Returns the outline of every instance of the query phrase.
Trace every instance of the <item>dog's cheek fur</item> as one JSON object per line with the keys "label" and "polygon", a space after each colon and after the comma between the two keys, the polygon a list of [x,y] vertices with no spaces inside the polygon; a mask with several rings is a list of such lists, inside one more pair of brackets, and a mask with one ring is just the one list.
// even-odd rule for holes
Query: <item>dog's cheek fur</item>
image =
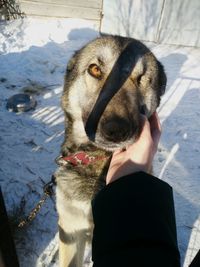
{"label": "dog's cheek fur", "polygon": [[93,107],[93,106],[97,99],[100,92],[100,90],[102,82],[95,78],[90,76],[87,72],[87,71],[83,74],[82,79],[83,83],[82,84],[82,90],[80,93],[80,105],[84,114],[81,115],[84,117],[85,117],[85,113],[90,113]]}
{"label": "dog's cheek fur", "polygon": [[[65,136],[61,151],[63,156],[64,155],[65,155],[72,150],[77,148],[79,144],[85,143],[89,140],[88,139],[85,132],[84,126],[82,120],[82,108],[80,104],[80,100],[83,96],[83,93],[82,93],[84,89],[82,85],[83,85],[80,74],[78,72],[77,68],[74,67],[71,71],[67,71],[65,79],[64,89],[62,97],[62,107],[64,111],[65,115]],[[81,84],[78,87],[77,84]],[[76,144],[76,147],[74,147],[74,144]],[[78,79],[76,78],[79,77]]]}
{"label": "dog's cheek fur", "polygon": [[167,81],[167,79],[165,71],[163,65],[158,61],[157,60],[158,68],[158,86],[160,90],[160,98],[165,92]]}
{"label": "dog's cheek fur", "polygon": [[[76,86],[72,86],[69,92],[68,99],[69,97],[68,107],[68,111],[74,119],[74,122],[72,126],[72,132],[73,140],[77,145],[80,144],[85,143],[89,140],[88,139],[86,135],[85,130],[82,119],[82,106],[81,99],[84,98],[84,97],[81,91],[79,90],[80,88],[81,87],[77,86],[77,83],[83,84],[82,82],[82,78],[80,78],[80,79],[76,81]],[[81,90],[84,90],[84,88],[81,88]]]}
{"label": "dog's cheek fur", "polygon": [[146,66],[146,70],[140,82],[139,89],[140,87],[140,97],[141,105],[144,105],[147,117],[150,117],[160,104],[160,99],[165,89],[166,81],[166,76],[164,72],[164,69],[161,63],[157,61],[155,57],[152,53],[148,53],[144,58]]}

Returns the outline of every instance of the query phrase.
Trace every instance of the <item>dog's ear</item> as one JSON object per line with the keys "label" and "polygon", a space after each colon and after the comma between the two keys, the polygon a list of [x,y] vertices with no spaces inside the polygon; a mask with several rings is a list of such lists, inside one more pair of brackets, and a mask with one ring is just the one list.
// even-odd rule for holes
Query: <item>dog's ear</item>
{"label": "dog's ear", "polygon": [[167,79],[163,65],[158,61],[157,60],[158,66],[158,71],[159,71],[158,75],[158,79],[160,94],[161,97],[165,92],[167,81]]}

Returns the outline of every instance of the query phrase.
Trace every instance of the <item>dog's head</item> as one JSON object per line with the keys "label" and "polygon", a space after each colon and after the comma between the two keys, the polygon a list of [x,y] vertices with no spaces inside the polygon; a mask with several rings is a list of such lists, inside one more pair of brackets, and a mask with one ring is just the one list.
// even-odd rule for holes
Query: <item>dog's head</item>
{"label": "dog's head", "polygon": [[113,150],[120,147],[124,147],[135,139],[139,134],[141,127],[141,114],[145,114],[149,118],[159,105],[161,95],[164,93],[166,84],[166,76],[162,65],[149,50],[149,49],[140,42],[136,40],[128,38],[109,36],[105,36],[97,39],[88,44],[74,55],[68,64],[62,101],[63,108],[67,116],[71,118],[71,126],[75,142],[81,143],[88,140],[92,141],[95,145],[108,150]]}

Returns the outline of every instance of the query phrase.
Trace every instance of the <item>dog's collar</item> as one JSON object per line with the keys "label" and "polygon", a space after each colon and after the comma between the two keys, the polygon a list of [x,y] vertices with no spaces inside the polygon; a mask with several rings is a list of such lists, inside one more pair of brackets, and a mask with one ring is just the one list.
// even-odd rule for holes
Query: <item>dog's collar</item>
{"label": "dog's collar", "polygon": [[108,159],[108,156],[102,156],[96,155],[98,156],[90,155],[88,154],[83,151],[81,151],[74,154],[67,156],[60,156],[56,159],[56,163],[61,166],[66,166],[67,164],[71,164],[73,166],[84,165],[86,166],[100,160],[104,160]]}

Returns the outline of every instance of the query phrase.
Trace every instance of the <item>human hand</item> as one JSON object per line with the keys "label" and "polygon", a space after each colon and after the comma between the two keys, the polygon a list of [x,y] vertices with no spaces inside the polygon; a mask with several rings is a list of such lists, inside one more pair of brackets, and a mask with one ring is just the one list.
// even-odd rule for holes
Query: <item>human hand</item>
{"label": "human hand", "polygon": [[157,151],[159,141],[161,134],[161,127],[159,119],[156,111],[150,118],[149,120],[143,116],[143,127],[139,138],[124,151],[115,151],[113,154],[108,171],[106,179],[106,185],[118,179],[123,176],[131,174],[139,171],[148,172],[151,170],[152,163],[154,156]]}

